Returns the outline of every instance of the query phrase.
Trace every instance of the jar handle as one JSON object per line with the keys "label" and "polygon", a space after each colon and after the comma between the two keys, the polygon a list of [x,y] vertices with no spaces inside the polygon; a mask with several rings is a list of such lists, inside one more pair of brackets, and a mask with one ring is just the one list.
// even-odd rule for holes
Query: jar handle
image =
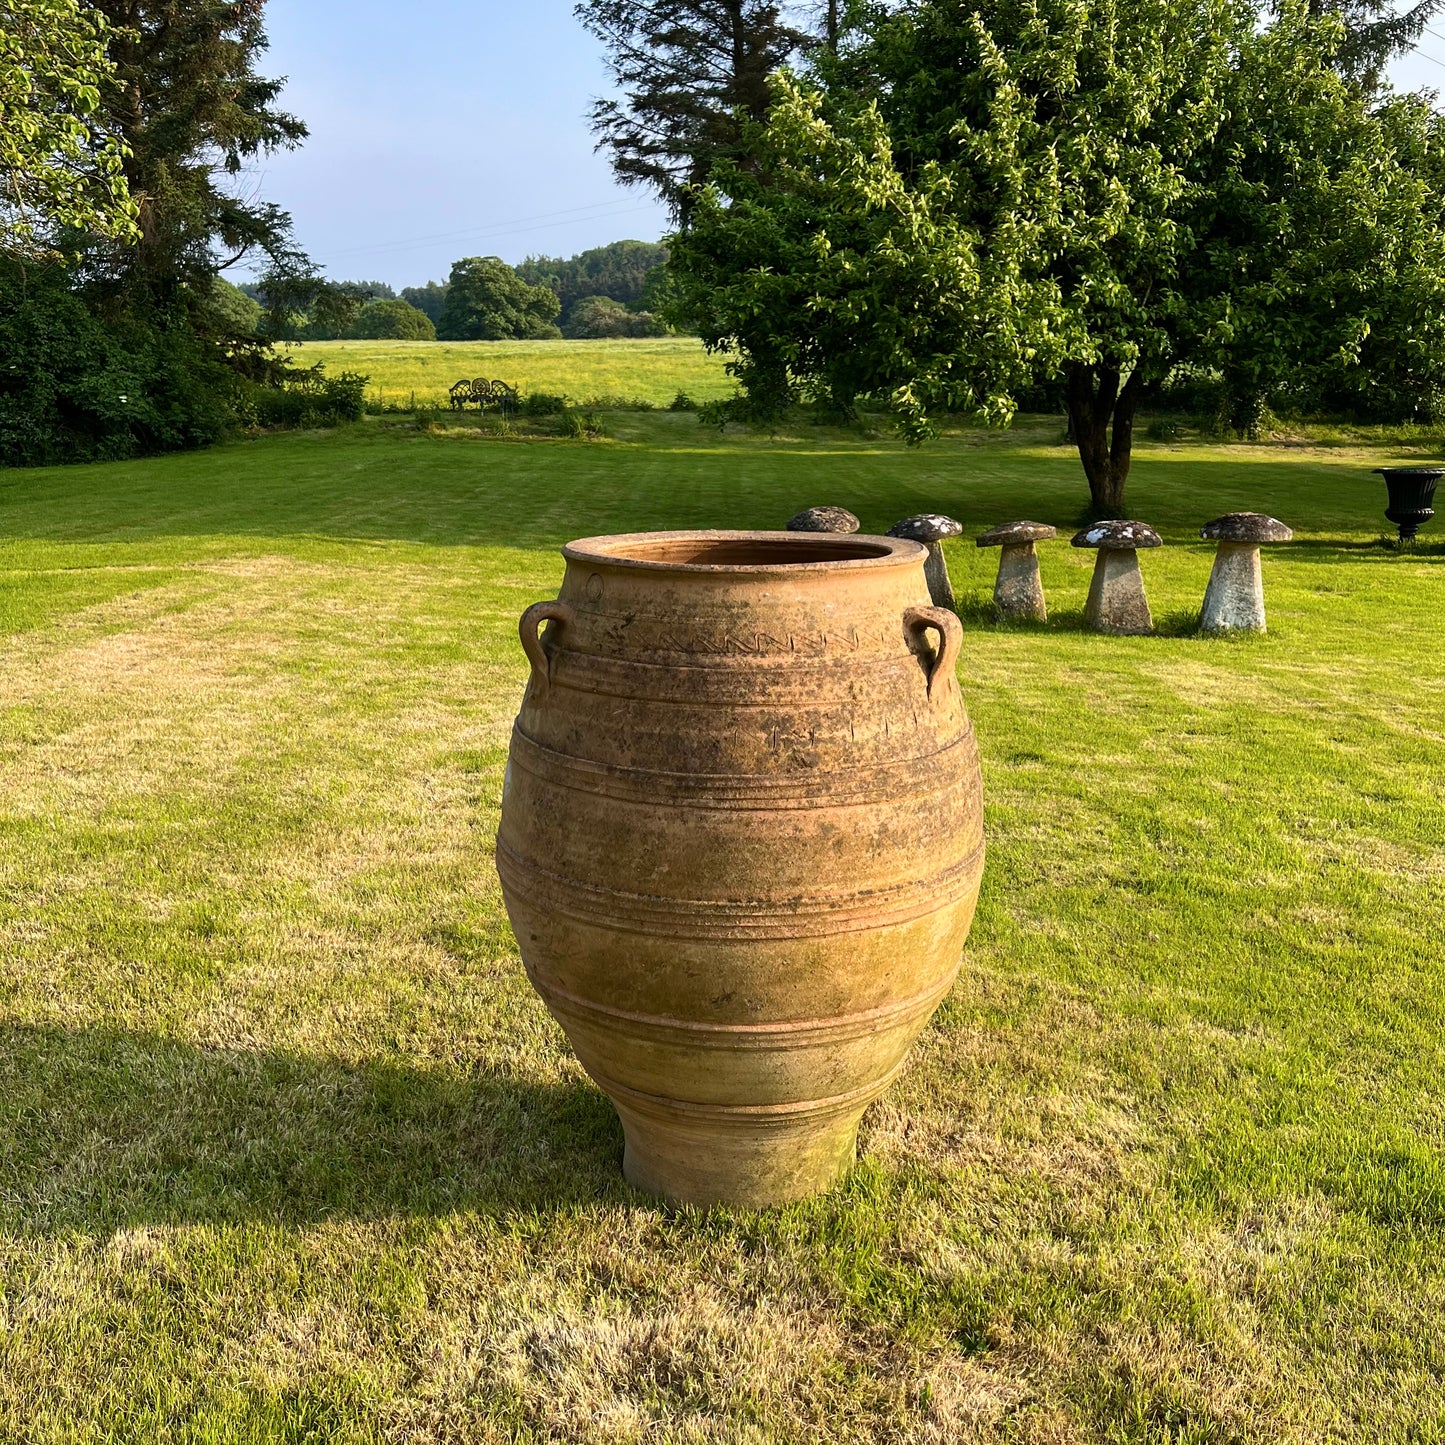
{"label": "jar handle", "polygon": [[963,638],[963,627],[956,614],[944,607],[908,607],[903,614],[903,626],[909,649],[922,659],[922,633],[928,629],[935,629],[940,635],[940,645],[927,672],[927,695],[932,700],[936,680],[952,678],[961,649]]}
{"label": "jar handle", "polygon": [[542,644],[539,632],[543,621],[551,621],[559,626],[568,624],[575,619],[574,608],[558,599],[534,603],[524,611],[519,620],[519,634],[523,649],[531,665],[533,681],[539,696],[545,691],[550,679],[550,659]]}

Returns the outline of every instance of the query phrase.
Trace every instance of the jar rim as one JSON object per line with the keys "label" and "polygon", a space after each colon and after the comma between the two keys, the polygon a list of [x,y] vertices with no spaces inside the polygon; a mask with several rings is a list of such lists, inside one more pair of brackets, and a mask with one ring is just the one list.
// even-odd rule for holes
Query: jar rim
{"label": "jar rim", "polygon": [[746,530],[681,530],[593,536],[569,541],[561,550],[567,561],[651,571],[715,576],[732,574],[778,576],[914,565],[926,557],[925,545],[911,540],[867,534],[841,534]]}

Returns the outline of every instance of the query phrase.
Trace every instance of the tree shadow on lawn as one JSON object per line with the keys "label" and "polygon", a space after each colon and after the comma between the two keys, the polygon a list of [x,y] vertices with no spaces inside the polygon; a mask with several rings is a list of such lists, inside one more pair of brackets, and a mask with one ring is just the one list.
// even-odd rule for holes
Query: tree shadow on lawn
{"label": "tree shadow on lawn", "polygon": [[[598,533],[710,527],[776,528],[802,507],[826,502],[847,506],[878,531],[914,511],[944,511],[977,532],[1011,516],[1031,516],[1069,530],[1089,495],[1076,457],[1065,451],[1043,458],[1001,433],[946,440],[922,449],[835,444],[820,452],[780,443],[740,446],[701,428],[608,450],[585,444],[394,438],[361,428],[353,433],[285,434],[140,461],[0,473],[0,509],[8,535],[26,539],[127,545],[167,538],[249,537],[286,545],[401,541],[552,552],[567,539]],[[1302,530],[1379,530],[1384,499],[1363,455],[1359,475],[1296,457],[1183,457],[1142,449],[1131,482],[1130,511],[1176,539],[1192,537],[1207,518],[1232,509],[1266,510]]]}
{"label": "tree shadow on lawn", "polygon": [[1400,548],[1394,534],[1381,533],[1378,537],[1368,540],[1321,537],[1299,538],[1289,543],[1263,549],[1266,560],[1282,560],[1334,564],[1353,562],[1363,559],[1383,562],[1438,559],[1445,558],[1445,541],[1434,541],[1420,538],[1415,544]]}
{"label": "tree shadow on lawn", "polygon": [[201,1047],[152,1034],[102,1029],[67,1030],[0,1025],[0,1227],[22,1234],[101,1231],[147,1223],[313,1222],[325,1219],[439,1214],[486,1207],[553,1209],[585,1200],[632,1197],[620,1176],[621,1129],[607,1099],[584,1079],[542,1082],[495,1070],[464,1071],[380,1062],[356,1064],[271,1051]]}

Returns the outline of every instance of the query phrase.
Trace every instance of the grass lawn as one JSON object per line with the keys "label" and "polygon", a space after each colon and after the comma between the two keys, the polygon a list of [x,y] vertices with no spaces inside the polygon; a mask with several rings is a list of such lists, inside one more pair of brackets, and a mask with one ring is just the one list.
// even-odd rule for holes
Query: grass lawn
{"label": "grass lawn", "polygon": [[436,343],[350,341],[312,342],[288,349],[294,364],[305,367],[322,361],[331,375],[347,369],[369,375],[368,399],[398,405],[447,406],[449,388],[456,380],[479,376],[503,380],[525,392],[552,392],[582,403],[596,398],[641,399],[663,408],[682,390],[700,402],[732,394],[736,384],[724,373],[724,358],[708,356],[697,339],[673,337],[641,340]]}
{"label": "grass lawn", "polygon": [[[490,861],[507,735],[526,671],[514,624],[526,603],[555,594],[563,539],[607,530],[777,524],[808,503],[847,504],[874,530],[925,507],[958,515],[972,534],[1019,515],[1070,526],[1085,490],[1054,423],[951,437],[920,450],[828,433],[726,438],[670,414],[620,415],[608,442],[509,442],[424,434],[376,420],[337,434],[278,435],[154,461],[0,474],[0,1440],[33,1442],[1051,1442],[1445,1441],[1445,765],[1445,525],[1427,527],[1413,555],[1380,549],[1384,449],[1140,444],[1130,507],[1167,539],[1143,564],[1161,636],[1110,640],[1080,630],[1092,554],[1044,545],[1047,626],[998,627],[985,608],[998,553],[949,546],[967,631],[961,674],[982,749],[990,849],[982,901],[959,981],[897,1085],[865,1118],[859,1166],[836,1194],[772,1213],[671,1211],[631,1192],[619,1177],[620,1127],[524,979]],[[1297,542],[1266,554],[1269,637],[1211,642],[1190,634],[1212,560],[1197,525],[1236,507],[1269,511],[1296,527]]]}

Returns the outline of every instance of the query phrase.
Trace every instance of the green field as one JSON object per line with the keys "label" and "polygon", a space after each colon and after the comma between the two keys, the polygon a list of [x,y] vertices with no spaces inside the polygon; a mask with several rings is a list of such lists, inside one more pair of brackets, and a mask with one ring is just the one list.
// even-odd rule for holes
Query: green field
{"label": "green field", "polygon": [[[1445,1440],[1445,807],[1445,524],[1404,556],[1382,548],[1381,449],[1141,444],[1130,508],[1167,539],[1143,560],[1161,636],[1110,640],[1080,630],[1092,554],[1042,547],[1050,623],[1002,628],[986,611],[996,553],[949,545],[967,633],[960,674],[983,754],[989,852],[982,901],[959,981],[897,1085],[865,1118],[859,1166],[836,1194],[762,1215],[665,1209],[619,1178],[620,1128],[524,980],[490,857],[508,732],[526,672],[514,625],[524,605],[555,593],[566,537],[647,527],[774,526],[805,504],[844,503],[873,531],[924,507],[953,513],[973,532],[1022,515],[1069,527],[1086,493],[1053,421],[916,449],[824,432],[721,438],[686,415],[617,415],[613,440],[513,442],[424,433],[377,419],[338,433],[276,435],[158,460],[0,475],[0,1440],[32,1442],[1049,1442],[1417,1442]],[[1236,507],[1267,510],[1294,525],[1298,541],[1266,556],[1269,637],[1208,642],[1190,632],[1211,564],[1199,522]]]}
{"label": "green field", "polygon": [[295,364],[307,367],[321,361],[332,375],[345,369],[369,375],[368,398],[397,405],[446,406],[448,388],[459,379],[481,376],[503,380],[525,393],[546,392],[565,395],[577,403],[599,398],[640,399],[662,408],[670,403],[681,389],[700,402],[732,394],[734,383],[724,372],[722,358],[708,356],[697,339],[672,337],[659,339],[595,341],[472,342],[464,343],[339,341],[307,343],[287,349]]}

